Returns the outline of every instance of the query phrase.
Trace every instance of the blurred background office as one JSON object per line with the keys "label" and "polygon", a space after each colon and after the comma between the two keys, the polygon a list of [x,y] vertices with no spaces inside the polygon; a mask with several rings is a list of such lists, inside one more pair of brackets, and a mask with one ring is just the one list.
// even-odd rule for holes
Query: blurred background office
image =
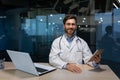
{"label": "blurred background office", "polygon": [[[68,14],[73,14],[77,16],[77,24],[78,28],[77,31],[77,35],[86,40],[92,52],[93,52],[97,49],[102,48],[104,48],[101,41],[102,37],[106,34],[105,30],[108,25],[113,27],[112,28],[112,35],[110,36],[118,46],[112,46],[110,47],[115,47],[114,54],[110,51],[106,53],[106,52],[103,53],[102,58],[101,64],[108,64],[111,68],[117,75],[119,77],[120,77],[120,73],[118,72],[120,69],[120,45],[119,47],[120,41],[120,0],[0,0],[0,58],[6,58],[6,61],[9,61],[10,59],[6,52],[6,49],[8,49],[26,52],[30,54],[33,60],[33,61],[48,62],[48,57],[52,41],[57,37],[63,34],[64,31],[62,27],[63,26],[62,21],[65,15]],[[109,46],[111,44],[105,44]]]}

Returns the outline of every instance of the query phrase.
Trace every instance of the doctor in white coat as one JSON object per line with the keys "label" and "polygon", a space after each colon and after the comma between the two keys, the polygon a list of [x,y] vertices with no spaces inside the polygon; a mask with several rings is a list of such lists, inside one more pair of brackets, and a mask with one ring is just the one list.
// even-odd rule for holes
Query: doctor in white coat
{"label": "doctor in white coat", "polygon": [[77,64],[88,64],[94,67],[98,64],[96,63],[99,63],[101,59],[101,55],[95,57],[94,60],[95,61],[89,62],[88,61],[92,55],[92,54],[86,42],[81,38],[77,36],[76,36],[75,32],[77,28],[77,20],[75,16],[71,15],[67,15],[64,19],[63,21],[65,33],[61,36],[55,39],[52,44],[51,49],[49,56],[49,63],[54,66],[61,69],[65,69],[73,72],[80,73],[81,71],[80,67],[77,66]]}

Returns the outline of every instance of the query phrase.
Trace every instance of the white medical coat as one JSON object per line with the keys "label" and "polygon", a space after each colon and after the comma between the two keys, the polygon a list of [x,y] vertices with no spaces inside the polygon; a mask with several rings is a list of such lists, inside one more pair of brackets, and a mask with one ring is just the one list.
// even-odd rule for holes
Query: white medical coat
{"label": "white medical coat", "polygon": [[64,34],[63,36],[61,36],[54,40],[52,44],[51,49],[49,56],[49,63],[54,66],[58,68],[64,68],[62,67],[68,63],[73,63],[82,64],[82,61],[83,59],[84,63],[88,63],[87,62],[90,58],[92,55],[92,54],[87,44],[84,40],[79,37],[75,36],[75,37],[72,42],[71,45],[72,46],[70,46],[68,41],[66,39]]}

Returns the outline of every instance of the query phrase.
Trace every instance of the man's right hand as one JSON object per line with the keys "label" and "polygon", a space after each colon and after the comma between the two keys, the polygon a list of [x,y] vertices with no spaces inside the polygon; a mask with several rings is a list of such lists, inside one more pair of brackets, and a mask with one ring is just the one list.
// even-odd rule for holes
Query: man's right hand
{"label": "man's right hand", "polygon": [[83,71],[79,68],[81,67],[79,67],[74,63],[67,63],[66,68],[68,70],[75,73],[81,73]]}

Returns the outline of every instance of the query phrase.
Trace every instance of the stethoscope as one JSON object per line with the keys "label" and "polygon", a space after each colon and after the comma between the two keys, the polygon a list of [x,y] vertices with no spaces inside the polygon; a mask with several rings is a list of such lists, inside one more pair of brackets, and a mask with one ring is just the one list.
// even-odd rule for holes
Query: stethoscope
{"label": "stethoscope", "polygon": [[[63,37],[63,34],[60,38],[59,43],[59,48],[61,51],[61,41]],[[77,41],[75,42],[78,43],[78,41],[81,43],[81,41],[77,35]],[[79,46],[78,45],[78,44],[77,45],[78,49],[80,50]]]}
{"label": "stethoscope", "polygon": [[[78,49],[78,50],[82,52],[82,50],[79,48],[78,42],[78,40],[81,44],[82,42],[78,36],[77,35],[77,40],[76,41]],[[60,52],[62,48],[61,47],[61,41],[63,37],[63,34],[60,38],[59,42],[59,46]],[[82,63],[84,63],[83,59],[82,58]],[[83,53],[82,53],[82,57],[83,57]],[[59,54],[59,56],[60,56],[60,55]]]}

